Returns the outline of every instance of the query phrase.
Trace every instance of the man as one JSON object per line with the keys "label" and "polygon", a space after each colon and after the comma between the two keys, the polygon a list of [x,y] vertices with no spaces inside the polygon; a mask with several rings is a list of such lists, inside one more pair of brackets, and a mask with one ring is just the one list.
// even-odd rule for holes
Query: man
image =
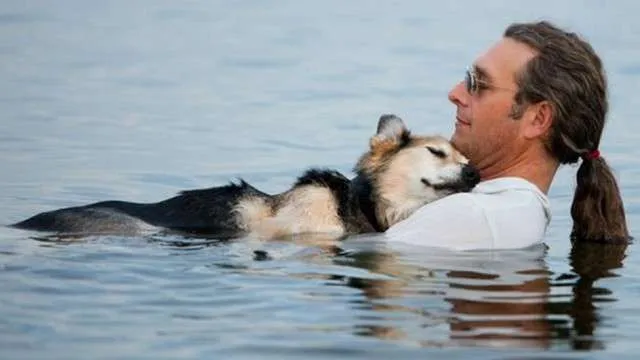
{"label": "man", "polygon": [[606,80],[601,61],[590,45],[576,35],[565,31],[547,22],[512,24],[505,31],[503,38],[477,59],[466,73],[465,79],[450,90],[449,99],[456,107],[455,131],[451,141],[480,171],[482,182],[470,193],[456,194],[425,206],[407,219],[390,228],[386,234],[389,240],[457,249],[501,249],[525,247],[542,241],[550,218],[550,211],[547,193],[559,165],[580,162],[571,212],[574,222],[571,240],[625,241],[629,238],[623,206],[618,187],[609,167],[598,151],[607,111]]}

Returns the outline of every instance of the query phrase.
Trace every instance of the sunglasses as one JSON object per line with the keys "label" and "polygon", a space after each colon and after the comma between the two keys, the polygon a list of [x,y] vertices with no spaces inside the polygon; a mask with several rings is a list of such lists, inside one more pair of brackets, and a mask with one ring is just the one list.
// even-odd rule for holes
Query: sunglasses
{"label": "sunglasses", "polygon": [[478,76],[475,70],[468,68],[465,73],[465,77],[464,79],[466,91],[471,95],[477,95],[481,89],[489,89],[504,90],[515,91],[514,89],[494,86],[482,80],[478,79]]}

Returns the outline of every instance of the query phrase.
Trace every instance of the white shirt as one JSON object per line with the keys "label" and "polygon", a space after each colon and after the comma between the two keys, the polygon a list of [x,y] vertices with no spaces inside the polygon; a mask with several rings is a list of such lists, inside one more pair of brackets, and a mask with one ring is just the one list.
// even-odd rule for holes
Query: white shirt
{"label": "white shirt", "polygon": [[481,182],[470,193],[457,193],[423,206],[408,218],[396,224],[387,230],[385,236],[387,241],[435,247],[442,247],[455,250],[496,249],[516,249],[523,248],[542,242],[551,217],[548,197],[533,184],[521,178],[513,177],[504,177]]}

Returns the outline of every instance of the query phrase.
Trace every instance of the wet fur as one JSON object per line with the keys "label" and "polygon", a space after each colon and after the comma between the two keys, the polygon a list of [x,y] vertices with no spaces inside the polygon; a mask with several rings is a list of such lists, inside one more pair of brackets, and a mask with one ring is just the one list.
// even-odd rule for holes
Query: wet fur
{"label": "wet fur", "polygon": [[[338,172],[326,169],[310,169],[300,176],[290,189],[283,193],[273,195],[262,192],[244,181],[212,188],[184,191],[176,196],[160,202],[143,204],[121,201],[106,201],[83,206],[66,208],[38,214],[12,226],[25,229],[70,234],[138,234],[142,232],[172,231],[182,233],[233,237],[247,234],[263,238],[272,238],[304,233],[329,233],[339,236],[347,234],[383,231],[393,224],[405,218],[425,203],[458,191],[469,191],[478,181],[477,173],[467,165],[467,160],[454,150],[447,141],[439,137],[413,137],[399,118],[390,114],[380,117],[377,133],[370,139],[370,150],[359,159],[355,168],[356,178],[349,179]],[[433,170],[422,163],[427,160],[434,162],[442,160],[442,164],[432,165],[436,170],[452,167],[454,175],[438,189],[425,178],[413,179],[421,166]],[[448,156],[439,160],[425,155],[427,145],[447,146]]]}

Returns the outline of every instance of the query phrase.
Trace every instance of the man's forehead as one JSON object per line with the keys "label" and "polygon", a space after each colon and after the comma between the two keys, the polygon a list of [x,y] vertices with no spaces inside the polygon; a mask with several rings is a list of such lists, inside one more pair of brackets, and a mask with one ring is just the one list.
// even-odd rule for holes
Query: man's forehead
{"label": "man's forehead", "polygon": [[487,80],[500,81],[511,81],[515,82],[515,76],[529,60],[536,56],[536,51],[527,45],[509,38],[503,38],[492,46],[474,62],[474,67],[480,76],[484,76]]}

